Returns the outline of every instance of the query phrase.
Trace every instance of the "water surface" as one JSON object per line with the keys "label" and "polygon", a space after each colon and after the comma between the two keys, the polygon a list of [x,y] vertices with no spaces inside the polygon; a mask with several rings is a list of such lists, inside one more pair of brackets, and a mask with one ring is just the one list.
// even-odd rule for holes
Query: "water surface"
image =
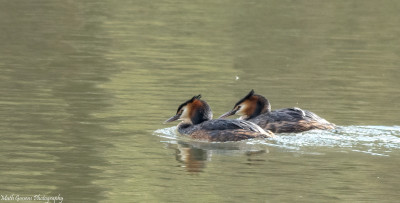
{"label": "water surface", "polygon": [[[0,10],[0,177],[0,194],[28,196],[39,194],[50,196],[62,196],[66,202],[288,202],[366,201],[395,202],[399,199],[400,123],[399,109],[400,91],[400,52],[399,3],[394,1],[289,1],[107,1],[35,1],[21,0],[17,1],[3,1]],[[174,114],[179,104],[200,93],[211,106],[216,117],[232,108],[234,103],[252,89],[268,97],[274,109],[297,106],[314,112],[340,127],[331,131],[313,131],[295,134],[283,134],[274,139],[245,141],[236,143],[207,143],[184,139],[176,135],[174,123],[166,125],[161,123]]]}

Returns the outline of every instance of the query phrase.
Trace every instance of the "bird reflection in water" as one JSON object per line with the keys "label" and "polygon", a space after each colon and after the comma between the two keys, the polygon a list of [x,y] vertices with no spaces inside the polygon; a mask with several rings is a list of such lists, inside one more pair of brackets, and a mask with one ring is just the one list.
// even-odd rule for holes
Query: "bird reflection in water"
{"label": "bird reflection in water", "polygon": [[267,160],[261,160],[255,157],[261,154],[269,153],[269,150],[265,147],[261,149],[254,149],[253,146],[250,149],[248,145],[240,146],[242,145],[227,145],[223,143],[212,143],[214,144],[206,143],[196,143],[178,142],[177,145],[170,145],[170,147],[175,149],[175,154],[176,160],[182,164],[181,167],[184,167],[188,172],[193,173],[198,173],[203,172],[203,170],[206,166],[206,162],[211,161],[212,155],[218,154],[230,156],[235,155],[244,156],[248,158],[246,164],[256,165]]}
{"label": "bird reflection in water", "polygon": [[197,172],[202,172],[202,169],[205,168],[205,163],[208,159],[208,155],[207,150],[199,149],[201,148],[196,148],[188,144],[180,143],[182,144],[178,144],[178,148],[176,150],[176,160],[184,164],[181,166],[185,167],[188,172],[199,173]]}

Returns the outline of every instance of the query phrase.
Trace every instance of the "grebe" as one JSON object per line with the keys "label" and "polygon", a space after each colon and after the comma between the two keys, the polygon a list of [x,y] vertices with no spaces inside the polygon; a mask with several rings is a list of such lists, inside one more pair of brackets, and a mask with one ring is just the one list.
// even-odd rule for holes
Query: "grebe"
{"label": "grebe", "polygon": [[295,107],[291,108],[287,108],[271,111],[271,106],[268,100],[264,96],[256,94],[251,90],[246,96],[237,102],[232,110],[220,116],[219,118],[224,118],[236,114],[241,115],[240,119],[250,121],[260,126],[265,130],[269,130],[275,133],[280,133],[301,132],[316,129],[321,129],[326,130],[335,128],[335,124],[329,122],[318,116],[312,112]]}
{"label": "grebe", "polygon": [[272,137],[273,133],[267,130],[267,132],[252,122],[241,120],[232,120],[218,119],[212,120],[213,115],[211,109],[207,103],[200,99],[202,95],[198,95],[181,104],[178,108],[176,115],[165,121],[165,123],[177,120],[183,120],[177,127],[179,133],[194,139],[217,142],[236,141],[255,138],[265,138]]}

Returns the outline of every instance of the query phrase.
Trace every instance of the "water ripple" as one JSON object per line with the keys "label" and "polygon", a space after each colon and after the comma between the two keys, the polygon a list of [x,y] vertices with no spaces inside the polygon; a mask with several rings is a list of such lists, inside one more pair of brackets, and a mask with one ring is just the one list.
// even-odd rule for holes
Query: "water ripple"
{"label": "water ripple", "polygon": [[[299,133],[279,134],[276,138],[265,140],[251,140],[244,142],[249,145],[262,144],[272,147],[283,148],[292,151],[300,151],[298,152],[308,151],[312,148],[319,152],[318,148],[333,148],[339,151],[347,150],[364,153],[376,156],[389,156],[390,152],[400,149],[400,126],[343,126],[331,131],[315,130]],[[170,128],[159,129],[155,131],[155,134],[161,137],[174,140],[181,139],[177,136],[176,127],[168,127]]]}

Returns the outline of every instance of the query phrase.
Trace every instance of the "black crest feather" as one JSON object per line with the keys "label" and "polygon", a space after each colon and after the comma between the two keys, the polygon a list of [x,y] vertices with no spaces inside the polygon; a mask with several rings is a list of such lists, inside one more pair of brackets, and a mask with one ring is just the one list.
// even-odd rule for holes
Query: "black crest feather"
{"label": "black crest feather", "polygon": [[193,97],[192,100],[196,99],[200,99],[201,98],[201,94],[198,95]]}
{"label": "black crest feather", "polygon": [[181,108],[190,103],[191,103],[196,99],[200,99],[201,98],[201,94],[200,94],[196,96],[194,96],[190,99],[183,103],[178,107],[177,114],[181,109]]}
{"label": "black crest feather", "polygon": [[235,104],[235,106],[236,106],[243,102],[247,99],[248,99],[252,96],[254,95],[254,90],[252,89],[249,93]]}

